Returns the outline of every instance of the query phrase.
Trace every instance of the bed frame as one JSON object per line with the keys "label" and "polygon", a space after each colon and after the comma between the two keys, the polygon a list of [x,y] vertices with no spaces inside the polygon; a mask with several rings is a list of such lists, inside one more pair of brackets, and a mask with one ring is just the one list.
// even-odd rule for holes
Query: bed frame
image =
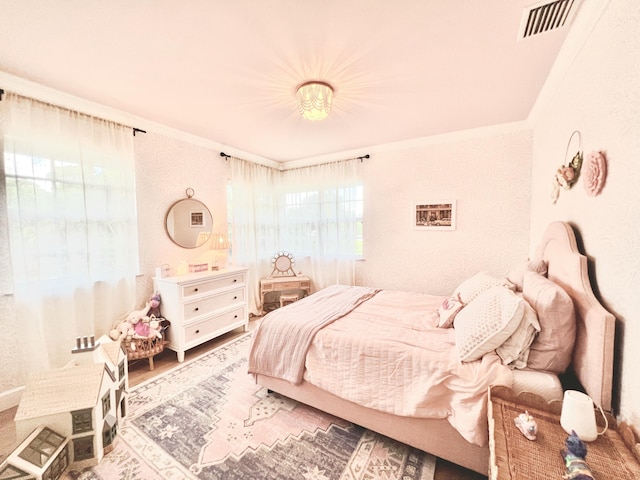
{"label": "bed frame", "polygon": [[[548,261],[548,277],[566,290],[574,302],[577,320],[577,339],[572,361],[572,370],[588,395],[605,410],[610,411],[611,405],[614,347],[615,318],[598,302],[592,290],[588,275],[587,258],[578,251],[574,232],[569,224],[562,222],[553,222],[547,227],[535,256]],[[288,397],[387,436],[464,467],[486,475],[488,471],[489,459],[489,446],[481,447],[468,442],[444,419],[431,419],[402,417],[364,407],[337,397],[306,382],[296,386],[282,379],[257,374],[257,382],[262,386]]]}

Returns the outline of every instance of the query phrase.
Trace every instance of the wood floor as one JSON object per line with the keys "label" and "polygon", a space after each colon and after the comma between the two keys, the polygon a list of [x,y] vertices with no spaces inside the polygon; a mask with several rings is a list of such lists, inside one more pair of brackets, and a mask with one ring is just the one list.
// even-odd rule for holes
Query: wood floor
{"label": "wood floor", "polygon": [[[150,379],[179,365],[177,361],[176,353],[167,349],[154,357],[154,370],[150,370],[148,360],[139,360],[129,363],[129,386],[133,387]],[[0,412],[0,464],[17,445],[15,429],[13,420],[17,407]],[[487,477],[476,473],[439,459],[436,468],[435,480],[486,480]],[[218,338],[194,348],[185,353],[185,361],[195,358],[229,341],[243,333],[242,329],[237,329]],[[250,330],[256,326],[257,322],[254,318],[249,324]]]}

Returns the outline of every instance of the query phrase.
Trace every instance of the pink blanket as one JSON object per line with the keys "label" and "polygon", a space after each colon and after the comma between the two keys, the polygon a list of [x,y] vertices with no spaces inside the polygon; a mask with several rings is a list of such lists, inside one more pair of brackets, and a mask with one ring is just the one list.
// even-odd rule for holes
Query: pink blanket
{"label": "pink blanket", "polygon": [[[313,310],[297,301],[299,309],[280,309],[264,318],[265,324],[258,327],[250,357],[250,371],[299,383],[302,379],[335,395],[363,406],[405,417],[444,418],[470,443],[484,445],[487,440],[487,390],[490,385],[512,386],[513,379],[511,370],[502,364],[499,357],[493,352],[476,361],[462,363],[457,358],[454,330],[437,328],[437,309],[445,297],[387,290],[371,292],[363,290],[364,296],[354,295],[356,301],[349,303],[347,315],[339,306],[338,300],[346,287],[331,287],[306,298],[313,304]],[[303,337],[303,344],[297,343],[300,329],[314,333]],[[314,311],[331,320],[312,320]]]}
{"label": "pink blanket", "polygon": [[380,290],[365,287],[334,285],[281,309],[275,310],[263,318],[260,326],[254,334],[250,350],[248,372],[255,374],[263,374],[284,379],[295,384],[301,383],[303,379],[307,351],[315,335],[319,330],[352,311],[359,305],[374,296]]}

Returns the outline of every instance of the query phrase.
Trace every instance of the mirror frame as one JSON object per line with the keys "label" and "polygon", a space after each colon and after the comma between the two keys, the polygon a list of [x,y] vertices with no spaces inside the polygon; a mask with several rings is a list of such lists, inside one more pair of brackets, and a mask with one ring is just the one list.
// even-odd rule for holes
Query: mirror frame
{"label": "mirror frame", "polygon": [[[212,236],[212,228],[213,218],[211,213],[207,206],[202,202],[193,198],[194,190],[191,188],[187,188],[186,191],[187,198],[181,199],[175,202],[170,206],[165,215],[164,224],[165,231],[167,235],[174,244],[186,249],[191,249],[198,248],[206,244]],[[207,220],[210,227],[208,233],[209,235],[201,241],[198,237],[196,240],[195,245],[188,245],[181,243],[176,239],[175,230],[170,231],[169,224],[169,218],[175,208],[183,202],[195,202],[202,211],[204,216],[201,220],[203,225],[207,225]],[[190,219],[185,217],[184,222],[199,221],[198,217],[193,217]],[[207,233],[205,232],[197,232],[200,233]]]}

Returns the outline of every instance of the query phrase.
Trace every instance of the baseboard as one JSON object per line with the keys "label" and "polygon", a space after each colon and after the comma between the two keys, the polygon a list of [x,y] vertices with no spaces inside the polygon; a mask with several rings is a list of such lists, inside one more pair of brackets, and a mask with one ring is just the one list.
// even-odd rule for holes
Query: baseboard
{"label": "baseboard", "polygon": [[0,393],[0,411],[2,411],[18,406],[22,395],[26,387],[22,386]]}

